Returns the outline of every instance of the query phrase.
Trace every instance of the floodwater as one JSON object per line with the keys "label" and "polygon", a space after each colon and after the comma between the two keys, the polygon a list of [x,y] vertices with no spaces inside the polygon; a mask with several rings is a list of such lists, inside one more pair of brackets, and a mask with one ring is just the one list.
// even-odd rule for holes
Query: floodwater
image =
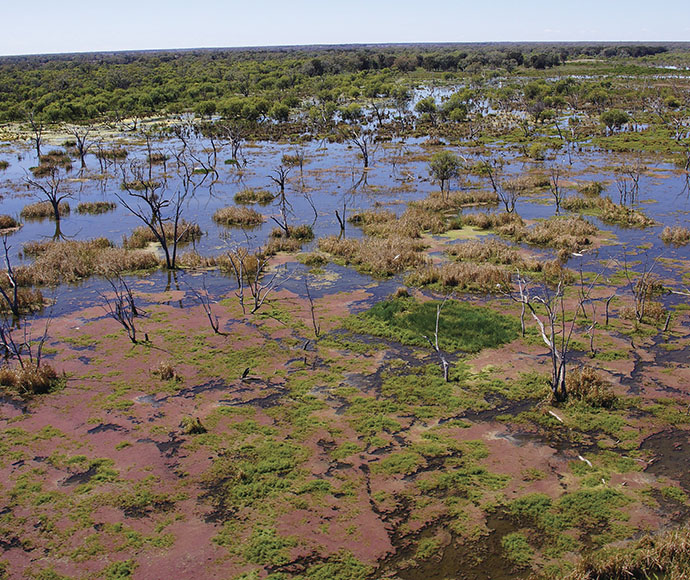
{"label": "floodwater", "polygon": [[[303,173],[296,167],[291,170],[286,191],[291,207],[289,222],[294,225],[312,224],[316,238],[340,233],[336,210],[349,216],[355,211],[381,207],[400,214],[410,201],[423,198],[438,187],[429,177],[423,141],[417,139],[377,144],[370,169],[364,171],[356,148],[344,144],[315,141],[299,146],[306,158]],[[183,213],[184,218],[199,224],[204,233],[200,240],[181,249],[193,248],[203,255],[217,255],[239,245],[257,248],[265,243],[280,214],[276,204],[251,206],[267,217],[265,223],[254,229],[226,228],[215,223],[211,217],[218,208],[234,204],[233,196],[245,187],[278,191],[269,176],[280,164],[282,155],[296,153],[298,146],[282,143],[254,142],[243,144],[243,154],[246,164],[239,169],[223,162],[230,157],[229,150],[221,150],[217,164],[218,175],[195,175],[193,190],[186,201]],[[66,176],[64,187],[71,192],[72,212],[57,223],[51,220],[23,220],[23,227],[9,237],[13,265],[21,264],[21,246],[31,240],[50,239],[58,235],[65,239],[86,239],[103,236],[117,244],[142,222],[118,202],[117,195],[125,195],[120,186],[121,172],[114,166],[109,167],[109,176],[101,177],[98,159],[89,153],[85,172],[78,172],[78,160]],[[594,253],[579,259],[575,267],[595,269],[593,262],[619,258],[626,252],[635,251],[637,261],[643,253],[650,261],[659,256],[673,260],[688,258],[688,247],[665,246],[658,236],[665,225],[687,224],[690,213],[690,198],[685,175],[668,163],[645,162],[646,171],[640,180],[639,207],[659,224],[645,229],[629,229],[603,224],[596,217],[587,218],[609,233],[610,243]],[[640,161],[638,156],[585,151],[573,153],[573,166],[568,166],[565,154],[544,162],[525,160],[496,146],[493,153],[504,160],[504,176],[515,176],[537,169],[546,173],[557,163],[578,181],[601,181],[607,185],[603,194],[618,200],[614,169]],[[11,142],[0,145],[0,160],[9,161],[9,168],[0,171],[0,213],[18,216],[23,206],[36,200],[35,192],[25,182],[37,160],[35,152],[28,143]],[[55,293],[58,300],[52,315],[64,313],[97,299],[103,286],[99,280],[88,280],[76,286],[58,288]],[[554,208],[548,193],[525,196],[518,201],[516,211],[526,220],[553,216]],[[372,284],[373,280],[347,269],[327,266],[328,275],[336,274],[338,290]],[[75,211],[78,202],[114,201],[119,205],[114,211],[100,215],[80,215]],[[130,151],[125,166],[133,159],[145,160],[146,150],[141,142],[123,134],[121,143]],[[178,277],[159,272],[147,277],[156,289],[174,286]],[[213,271],[206,276],[210,290],[227,291],[229,279]],[[180,147],[178,142],[167,138],[155,144],[154,151],[169,154]],[[180,186],[180,180],[168,166],[167,190],[174,193]],[[662,273],[663,264],[655,266],[657,273],[677,280],[683,274],[674,268]],[[472,177],[452,187],[478,185],[488,188],[479,178]],[[448,147],[473,162],[472,150]],[[346,236],[361,237],[361,230],[348,224]],[[60,143],[50,143],[43,146],[43,153],[60,148]],[[301,273],[306,269],[293,263],[289,267]],[[316,242],[304,245],[304,252],[316,247]],[[196,145],[199,151],[209,144],[200,140]],[[470,211],[501,211],[497,209],[480,208]],[[295,291],[304,285],[292,281]]]}

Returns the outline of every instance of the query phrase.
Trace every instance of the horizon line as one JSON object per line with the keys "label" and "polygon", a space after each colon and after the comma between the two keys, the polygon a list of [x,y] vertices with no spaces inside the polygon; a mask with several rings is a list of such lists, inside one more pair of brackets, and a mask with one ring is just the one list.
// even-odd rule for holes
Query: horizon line
{"label": "horizon line", "polygon": [[294,44],[268,45],[220,46],[175,47],[161,48],[134,48],[64,51],[56,52],[0,54],[0,59],[51,56],[57,57],[62,56],[85,55],[172,52],[203,51],[243,51],[316,49],[335,48],[429,46],[513,45],[518,44],[555,46],[568,44],[573,45],[594,45],[598,44],[617,45],[653,44],[662,45],[690,45],[690,41],[686,40],[560,40],[556,41],[536,40],[483,40],[481,41],[429,41],[407,42],[376,42],[330,43]]}

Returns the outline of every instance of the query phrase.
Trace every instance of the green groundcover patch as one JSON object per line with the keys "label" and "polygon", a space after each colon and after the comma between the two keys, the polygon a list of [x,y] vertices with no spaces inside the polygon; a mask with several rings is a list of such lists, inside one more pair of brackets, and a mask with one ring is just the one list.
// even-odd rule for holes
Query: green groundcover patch
{"label": "green groundcover patch", "polygon": [[[459,351],[474,353],[484,348],[496,347],[516,339],[519,334],[519,321],[514,317],[501,314],[489,308],[476,306],[455,300],[448,300],[443,306],[439,320],[439,347],[448,352]],[[349,320],[347,326],[350,330],[394,340],[406,345],[419,346],[427,346],[428,342],[425,336],[433,341],[436,322],[437,308],[442,302],[434,301],[419,303],[410,297],[390,299],[380,302],[367,311]]]}

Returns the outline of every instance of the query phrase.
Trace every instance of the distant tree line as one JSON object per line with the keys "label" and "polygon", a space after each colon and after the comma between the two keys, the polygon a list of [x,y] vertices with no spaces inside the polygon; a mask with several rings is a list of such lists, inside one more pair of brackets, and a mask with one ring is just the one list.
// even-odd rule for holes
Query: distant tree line
{"label": "distant tree line", "polygon": [[171,114],[192,110],[203,117],[218,114],[252,120],[272,119],[283,122],[305,99],[316,97],[321,102],[333,101],[344,92],[351,98],[392,97],[399,74],[419,70],[428,73],[455,73],[472,74],[488,68],[511,70],[518,68],[545,69],[558,66],[575,57],[637,58],[667,51],[667,46],[624,45],[536,44],[481,44],[477,45],[403,45],[164,51],[6,57],[0,59],[0,122],[26,120],[29,113],[44,122],[72,122],[147,115],[164,111]]}

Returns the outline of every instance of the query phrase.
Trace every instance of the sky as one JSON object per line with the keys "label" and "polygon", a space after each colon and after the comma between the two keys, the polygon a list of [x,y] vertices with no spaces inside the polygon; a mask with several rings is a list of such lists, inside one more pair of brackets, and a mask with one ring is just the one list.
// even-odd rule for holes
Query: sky
{"label": "sky", "polygon": [[1,0],[3,24],[0,34],[0,55],[185,48],[380,43],[524,41],[690,41],[690,8],[686,0],[626,0],[582,0],[578,2],[487,0],[320,0],[196,0],[123,0],[112,2],[73,0]]}

